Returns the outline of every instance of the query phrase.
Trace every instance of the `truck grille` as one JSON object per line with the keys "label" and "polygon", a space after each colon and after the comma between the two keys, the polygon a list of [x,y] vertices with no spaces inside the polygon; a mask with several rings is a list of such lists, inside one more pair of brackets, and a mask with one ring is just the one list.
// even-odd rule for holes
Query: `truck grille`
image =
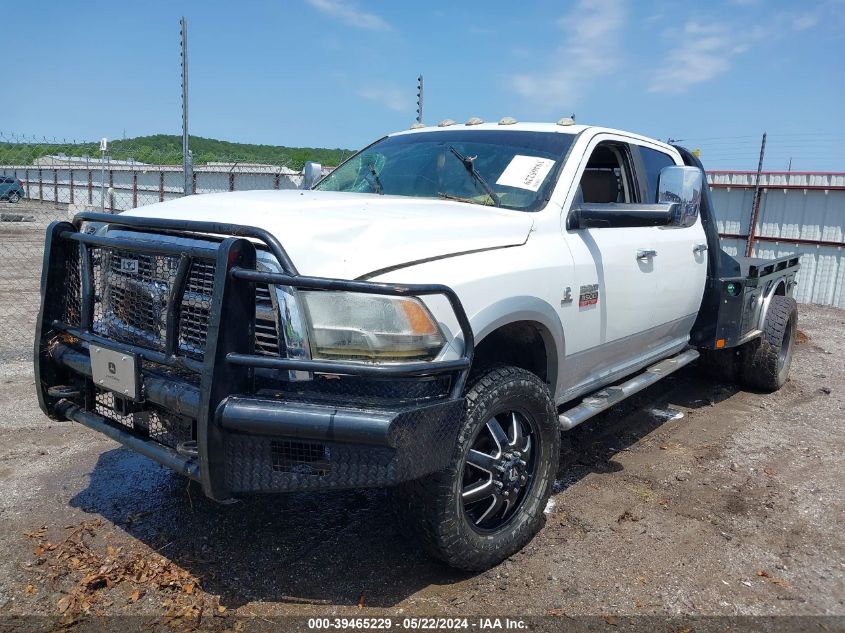
{"label": "truck grille", "polygon": [[[106,338],[161,352],[165,351],[167,308],[179,264],[179,256],[140,253],[97,247],[91,249],[93,267],[94,299],[93,332]],[[178,323],[178,354],[201,361],[205,350],[216,266],[213,261],[193,258],[190,265]],[[280,351],[276,312],[269,287],[265,284],[256,287],[256,323],[255,350],[258,354],[279,356]],[[81,282],[80,256],[75,250],[67,262],[66,285],[64,289],[64,319],[69,325],[78,326],[80,322]]]}

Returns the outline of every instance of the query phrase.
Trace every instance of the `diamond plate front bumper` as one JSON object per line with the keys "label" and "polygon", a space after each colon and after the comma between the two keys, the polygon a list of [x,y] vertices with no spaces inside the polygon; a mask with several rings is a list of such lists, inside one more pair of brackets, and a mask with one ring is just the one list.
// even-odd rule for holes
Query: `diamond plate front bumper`
{"label": "diamond plate front bumper", "polygon": [[[41,285],[42,306],[37,327],[34,355],[36,386],[42,411],[54,418],[70,419],[94,429],[151,458],[200,482],[207,497],[222,500],[241,493],[392,485],[442,469],[448,463],[464,413],[462,393],[472,360],[474,346],[471,326],[455,291],[443,285],[402,285],[310,277],[298,273],[278,240],[262,229],[228,224],[103,215],[85,212],[70,222],[55,222],[47,230]],[[305,359],[285,355],[280,339],[278,355],[259,354],[256,345],[256,288],[263,284],[298,289],[406,296],[442,295],[449,301],[460,325],[464,349],[461,359],[375,364]],[[140,264],[149,253],[176,263],[170,283],[158,309],[165,314],[156,344],[119,338],[97,326],[103,298],[98,285],[102,276],[102,252],[127,253]],[[132,402],[93,383],[89,354],[92,345],[137,356],[142,396]],[[213,262],[213,287],[203,315],[202,355],[182,343],[191,272],[198,261]],[[129,236],[113,237],[79,231],[84,221],[125,227]],[[258,270],[257,247],[273,254],[284,272]],[[313,379],[293,385],[271,378],[287,371],[305,373]],[[196,244],[154,238],[158,236],[189,236]]]}

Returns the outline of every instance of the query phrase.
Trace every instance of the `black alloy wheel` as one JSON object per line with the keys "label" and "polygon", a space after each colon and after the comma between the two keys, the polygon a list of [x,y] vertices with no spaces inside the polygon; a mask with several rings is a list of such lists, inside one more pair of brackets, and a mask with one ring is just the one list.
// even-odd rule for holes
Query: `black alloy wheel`
{"label": "black alloy wheel", "polygon": [[532,437],[536,432],[530,419],[522,413],[511,410],[494,416],[479,428],[465,459],[462,496],[463,510],[467,519],[476,530],[487,532],[498,530],[513,517],[518,510],[533,483],[535,466],[535,457],[532,444]]}

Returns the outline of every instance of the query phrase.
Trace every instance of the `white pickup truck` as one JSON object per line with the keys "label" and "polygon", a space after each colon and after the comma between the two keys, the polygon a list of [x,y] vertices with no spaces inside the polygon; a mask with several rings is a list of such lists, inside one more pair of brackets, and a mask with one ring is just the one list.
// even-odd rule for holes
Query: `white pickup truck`
{"label": "white pickup truck", "polygon": [[252,493],[381,486],[393,488],[400,517],[435,556],[458,568],[482,570],[522,548],[540,530],[559,460],[560,434],[694,360],[723,377],[772,391],[787,381],[798,318],[792,291],[798,260],[730,257],[720,249],[709,192],[699,161],[687,151],[636,134],[560,121],[556,124],[522,123],[506,118],[494,123],[448,121],[386,136],[352,157],[308,190],[243,192],[185,197],[112,216],[86,212],[48,228],[35,356],[39,401],[47,415],[84,424],[200,482],[207,496],[221,501]]}

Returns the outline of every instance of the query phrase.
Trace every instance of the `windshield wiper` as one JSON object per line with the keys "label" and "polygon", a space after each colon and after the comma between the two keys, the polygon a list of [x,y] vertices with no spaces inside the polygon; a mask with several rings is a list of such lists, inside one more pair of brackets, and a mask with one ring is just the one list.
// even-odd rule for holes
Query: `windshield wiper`
{"label": "windshield wiper", "polygon": [[374,167],[371,163],[369,166],[369,170],[373,177],[373,181],[371,185],[375,193],[383,195],[383,186],[378,174]]}
{"label": "windshield wiper", "polygon": [[[437,192],[438,197],[444,199],[462,202],[474,204],[482,204],[477,200],[470,198],[458,196],[450,194],[443,192]],[[488,205],[484,202],[485,206]]]}
{"label": "windshield wiper", "polygon": [[462,154],[452,146],[449,147],[450,152],[456,156],[462,163],[464,167],[474,180],[479,183],[491,199],[496,207],[501,207],[501,202],[498,196],[484,178],[480,174],[474,166],[474,162],[478,156],[469,157]]}

